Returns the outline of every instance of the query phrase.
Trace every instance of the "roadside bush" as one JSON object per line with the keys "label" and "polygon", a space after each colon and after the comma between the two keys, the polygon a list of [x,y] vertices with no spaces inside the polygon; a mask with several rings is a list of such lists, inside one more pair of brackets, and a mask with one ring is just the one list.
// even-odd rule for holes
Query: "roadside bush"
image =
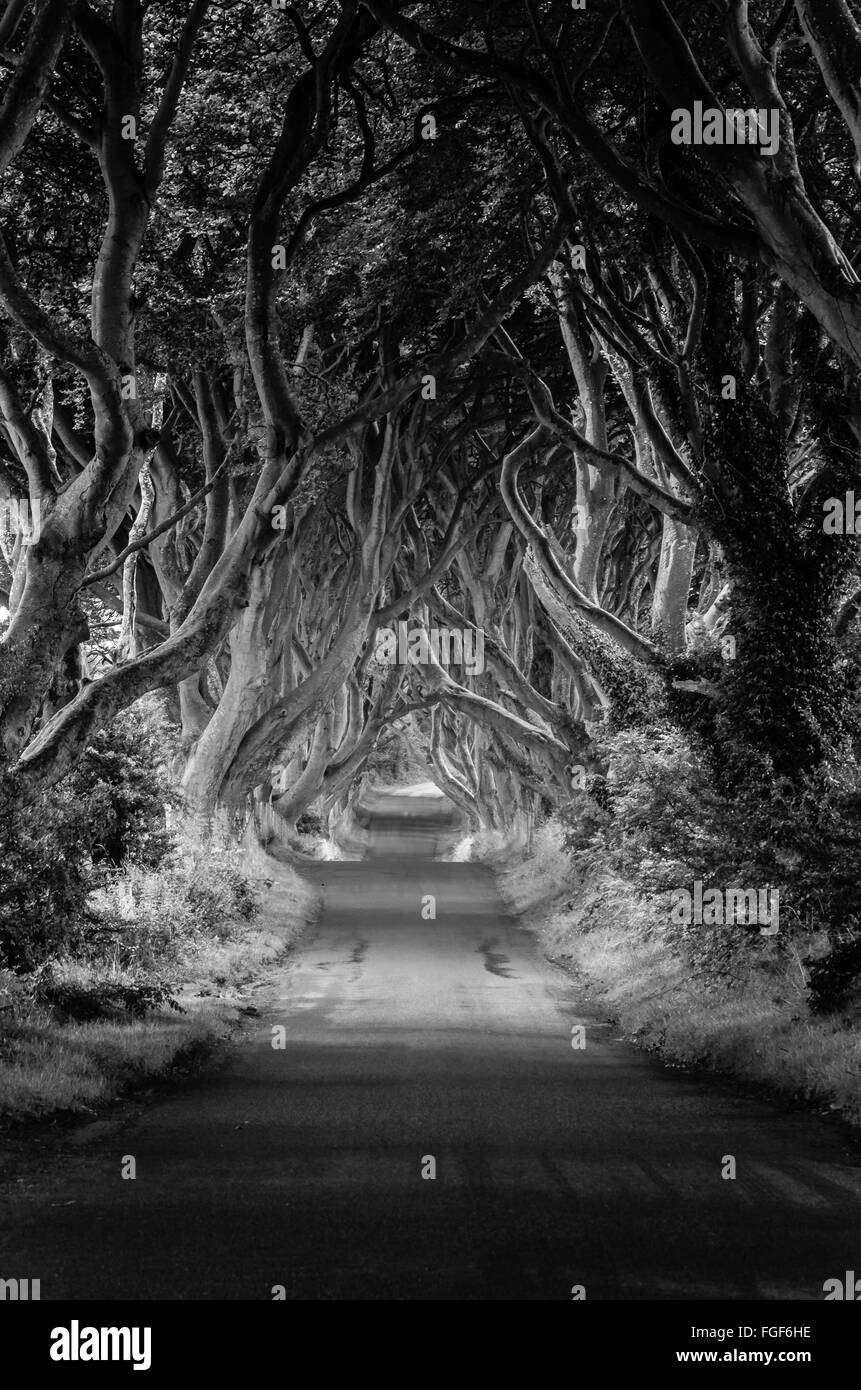
{"label": "roadside bush", "polygon": [[599,863],[628,882],[646,899],[702,881],[708,888],[766,887],[779,892],[781,933],[768,945],[754,925],[672,927],[666,910],[666,933],[677,933],[695,971],[729,982],[747,971],[755,957],[768,957],[799,944],[808,951],[810,942],[825,943],[803,960],[810,977],[811,1009],[831,1012],[852,1002],[861,978],[861,944],[854,868],[861,825],[861,781],[856,771],[832,766],[793,785],[779,779],[752,776],[749,784],[732,796],[722,793],[707,754],[667,724],[606,735],[600,749],[605,770],[561,815],[566,828],[565,847],[584,876]]}
{"label": "roadside bush", "polygon": [[852,935],[834,943],[829,953],[821,959],[809,962],[809,994],[811,1009],[814,1013],[823,1014],[834,1012],[858,1003],[861,992],[861,935]]}
{"label": "roadside bush", "polygon": [[186,872],[185,889],[189,906],[199,929],[211,933],[222,932],[237,920],[248,922],[256,915],[259,905],[257,892],[251,880],[228,851],[224,851],[216,858],[212,856],[194,862]]}
{"label": "roadside bush", "polygon": [[86,805],[93,822],[93,835],[90,853],[94,861],[118,865],[127,859],[148,868],[158,865],[171,847],[172,840],[165,821],[165,806],[173,803],[175,799],[160,758],[158,742],[150,725],[138,712],[128,711],[109,728],[96,732],[69,781],[69,794]]}
{"label": "roadside bush", "polygon": [[29,971],[56,951],[73,949],[81,941],[88,919],[88,897],[98,881],[87,849],[92,835],[87,805],[76,802],[61,790],[31,799],[15,773],[0,769],[0,965],[19,971]]}
{"label": "roadside bush", "polygon": [[315,836],[325,836],[327,832],[322,815],[315,811],[306,810],[297,818],[296,829],[300,835]]}
{"label": "roadside bush", "polygon": [[185,1012],[172,996],[170,983],[157,978],[128,978],[92,975],[75,969],[75,963],[61,961],[50,965],[39,973],[34,995],[36,1002],[46,1005],[61,1022],[84,1022],[115,1016],[142,1018],[149,1012],[166,1007],[178,1013]]}
{"label": "roadside bush", "polygon": [[154,868],[171,847],[163,813],[169,790],[160,768],[154,738],[139,715],[126,714],[106,731],[95,735],[73,773],[45,791],[29,788],[14,770],[0,769],[0,966],[27,972],[54,955],[84,950],[90,929],[99,929],[90,907],[91,894],[104,882],[106,870],[128,860]]}
{"label": "roadside bush", "polygon": [[260,908],[257,891],[233,851],[184,853],[180,847],[156,870],[145,870],[131,863],[109,878],[91,898],[98,925],[90,937],[92,953],[100,959],[111,959],[118,968],[168,972],[181,966],[205,942],[228,939],[254,918]]}

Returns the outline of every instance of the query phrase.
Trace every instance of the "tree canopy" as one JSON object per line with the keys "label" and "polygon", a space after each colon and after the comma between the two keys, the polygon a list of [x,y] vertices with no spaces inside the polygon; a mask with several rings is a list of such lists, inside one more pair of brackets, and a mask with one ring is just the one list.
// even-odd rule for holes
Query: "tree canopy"
{"label": "tree canopy", "polygon": [[[408,746],[473,823],[497,825],[600,784],[604,735],[665,718],[700,741],[726,791],[777,785],[790,797],[856,759],[859,582],[852,493],[859,481],[861,334],[861,11],[851,0],[722,0],[704,7],[666,0],[499,0],[494,3],[159,3],[155,0],[6,0],[0,24],[4,90],[0,107],[0,498],[4,502],[0,714],[6,761],[33,788],[57,782],[118,713],[156,690],[179,729],[186,810],[205,826],[218,806],[270,802],[289,825],[310,805],[342,809],[388,745]],[[383,639],[403,626],[420,638],[421,661],[387,660]],[[432,633],[458,634],[461,659],[441,660]]]}

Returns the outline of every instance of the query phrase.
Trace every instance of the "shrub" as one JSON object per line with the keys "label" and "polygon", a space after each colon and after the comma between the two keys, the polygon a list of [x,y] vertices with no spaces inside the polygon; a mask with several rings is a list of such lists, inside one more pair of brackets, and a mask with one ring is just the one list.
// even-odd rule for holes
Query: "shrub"
{"label": "shrub", "polygon": [[861,978],[861,936],[853,934],[837,942],[823,959],[808,962],[810,1003],[812,1011],[818,1014],[831,1013],[857,1003]]}
{"label": "shrub", "polygon": [[565,846],[584,875],[598,862],[633,884],[639,893],[648,898],[690,885],[696,878],[716,888],[767,886],[780,892],[781,934],[766,948],[756,926],[735,925],[676,928],[693,971],[729,981],[748,969],[754,958],[786,950],[794,935],[805,943],[824,938],[826,952],[803,962],[810,972],[812,1008],[824,1012],[851,1002],[861,969],[854,865],[861,819],[861,778],[853,765],[834,764],[793,782],[752,772],[748,784],[731,794],[723,791],[708,753],[669,725],[657,725],[606,735],[600,746],[604,772],[591,780],[587,795],[576,796],[562,816],[566,829]]}
{"label": "shrub", "polygon": [[140,715],[126,714],[106,731],[96,734],[72,774],[48,790],[30,789],[13,769],[0,770],[0,964],[19,971],[31,971],[54,954],[84,949],[88,932],[97,924],[90,909],[90,895],[104,882],[107,869],[128,859],[150,867],[160,863],[171,844],[165,825],[164,806],[169,796],[166,780],[160,770],[155,741]]}
{"label": "shrub", "polygon": [[135,1018],[143,1018],[148,1011],[167,1007],[178,1013],[185,1012],[172,996],[170,985],[164,981],[144,977],[137,979],[94,978],[90,980],[67,979],[54,970],[48,970],[41,975],[35,991],[35,1000],[48,1006],[64,1021],[88,1022],[96,1019],[125,1014]]}
{"label": "shrub", "polygon": [[306,810],[297,818],[296,829],[300,835],[317,836],[325,836],[327,832],[322,815],[314,811]]}
{"label": "shrub", "polygon": [[138,969],[163,972],[182,965],[207,939],[226,939],[236,933],[238,924],[250,921],[256,915],[259,905],[256,889],[232,851],[184,853],[180,847],[156,870],[145,870],[131,863],[109,878],[91,902],[99,924],[89,935],[90,948],[101,960],[109,956],[121,970]]}
{"label": "shrub", "polygon": [[165,821],[165,806],[174,802],[173,794],[160,760],[158,744],[151,727],[139,713],[128,711],[109,728],[95,734],[69,781],[70,793],[87,805],[94,827],[94,836],[90,850],[93,860],[118,865],[127,859],[147,867],[155,867],[166,855],[172,843]]}
{"label": "shrub", "polygon": [[0,964],[19,971],[31,970],[55,951],[71,949],[80,942],[88,919],[88,897],[97,881],[87,849],[92,833],[88,807],[59,792],[31,797],[14,772],[0,770],[0,960]]}

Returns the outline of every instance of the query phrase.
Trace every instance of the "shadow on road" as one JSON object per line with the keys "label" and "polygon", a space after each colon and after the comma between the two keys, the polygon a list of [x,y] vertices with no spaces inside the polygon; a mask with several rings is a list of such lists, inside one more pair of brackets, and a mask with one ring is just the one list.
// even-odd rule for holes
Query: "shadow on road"
{"label": "shadow on road", "polygon": [[[403,791],[375,795],[366,808],[366,858],[314,866],[326,902],[317,926],[259,1000],[260,1015],[223,1070],[186,1082],[84,1144],[68,1167],[59,1163],[2,1216],[0,1250],[4,1267],[42,1279],[42,1298],[268,1299],[279,1285],[290,1299],[566,1299],[581,1285],[588,1299],[821,1299],[823,1282],[857,1266],[861,1241],[861,1169],[857,1153],[834,1128],[696,1077],[674,1072],[615,1038],[612,1026],[590,1014],[578,985],[542,957],[533,939],[507,914],[485,866],[434,859],[447,835],[460,832],[444,800]],[[137,1180],[121,1181],[122,1156],[136,1157]],[[724,1181],[726,1155],[734,1156],[737,1176]]]}

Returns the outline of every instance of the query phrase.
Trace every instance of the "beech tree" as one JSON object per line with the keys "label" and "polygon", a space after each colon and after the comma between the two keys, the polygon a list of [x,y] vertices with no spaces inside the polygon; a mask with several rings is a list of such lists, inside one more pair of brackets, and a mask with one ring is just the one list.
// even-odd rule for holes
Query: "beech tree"
{"label": "beech tree", "polygon": [[[817,26],[806,6],[764,6],[756,28],[744,3],[726,3],[681,20],[667,5],[620,4],[574,15],[564,5],[499,6],[487,23],[472,10],[428,18],[422,7],[371,3],[373,14],[409,46],[454,72],[495,82],[511,99],[546,172],[548,197],[571,214],[565,252],[548,278],[577,391],[580,420],[573,422],[554,399],[554,362],[526,351],[504,329],[497,335],[524,383],[534,418],[501,469],[503,494],[512,517],[557,598],[638,662],[666,669],[673,690],[717,707],[707,714],[717,737],[741,722],[742,764],[758,760],[789,776],[816,765],[847,735],[851,700],[846,658],[838,646],[856,566],[855,549],[822,533],[822,497],[853,477],[858,440],[858,277],[852,169],[855,93],[842,49],[860,33],[855,15],[841,3]],[[595,559],[614,547],[612,499],[632,492],[661,517],[657,569],[636,595],[608,592],[609,603],[595,602]],[[577,469],[582,536],[569,560],[518,488],[518,476],[527,456],[564,447]],[[766,107],[777,112],[780,139],[773,159],[755,145],[716,143],[684,148],[671,142],[671,112],[697,104],[710,109]],[[704,633],[716,631],[718,599],[721,627],[731,626],[732,661],[688,660]],[[606,412],[613,396],[630,433],[624,448],[608,449]],[[690,583],[698,566],[699,603],[698,623],[687,624]],[[651,594],[653,636],[646,636],[638,609],[645,587]],[[822,109],[823,83],[834,102]]]}
{"label": "beech tree", "polygon": [[[859,442],[858,11],[843,1],[695,6],[625,0],[573,10],[566,0],[429,5],[347,0],[329,7],[48,1],[6,5],[0,20],[2,207],[0,251],[0,492],[19,520],[5,537],[0,711],[5,753],[34,787],[58,780],[117,713],[157,689],[180,727],[185,807],[205,831],[218,807],[248,807],[291,830],[306,809],[344,810],[383,744],[405,741],[472,823],[506,827],[601,777],[600,734],[666,716],[706,741],[730,787],[753,775],[796,783],[821,769],[854,735],[858,543],[823,527],[826,503],[855,486]],[[386,666],[375,658],[379,633],[402,622],[428,638],[441,627],[483,640],[483,669],[436,660]],[[676,143],[674,111],[773,111],[778,143]]]}
{"label": "beech tree", "polygon": [[[58,54],[38,49],[36,20],[25,59],[38,69],[46,113],[95,153],[108,201],[108,218],[93,277],[91,339],[78,324],[61,341],[7,257],[4,303],[11,322],[87,384],[96,456],[88,460],[86,431],[57,418],[72,485],[59,473],[52,496],[32,471],[27,480],[45,518],[41,535],[14,560],[42,581],[16,579],[7,644],[7,743],[29,776],[55,778],[69,768],[92,730],[148,689],[176,685],[185,732],[193,745],[185,778],[191,809],[208,815],[226,778],[239,795],[307,733],[308,712],[336,697],[357,658],[402,523],[423,486],[414,443],[400,498],[391,495],[403,415],[424,384],[453,380],[551,260],[561,241],[560,221],[454,335],[412,325],[414,362],[405,361],[402,329],[379,315],[341,309],[358,342],[321,331],[310,305],[292,350],[276,309],[279,282],[292,271],[309,228],[322,214],[351,205],[392,176],[423,142],[424,104],[388,110],[354,66],[377,29],[365,8],[348,3],[322,33],[318,16],[313,37],[298,13],[291,13],[293,72],[276,74],[285,112],[280,127],[270,118],[270,152],[237,194],[244,205],[245,268],[236,226],[219,199],[196,196],[192,119],[237,31],[274,36],[276,19],[240,6],[239,24],[206,28],[207,6],[193,6],[177,36],[168,24],[145,34],[141,6],[77,12],[69,25],[71,64],[92,63],[86,77],[103,102],[90,130],[62,100]],[[338,603],[337,635],[302,681],[281,662],[285,616],[274,612],[273,594],[297,566],[309,504],[329,470],[352,473],[341,503],[355,543]],[[119,661],[33,731],[67,648],[85,635],[79,595],[87,588],[122,610]],[[155,198],[169,161],[172,195],[204,225],[177,235],[178,207],[148,255],[141,253]],[[137,361],[136,321],[142,300],[134,273],[162,303],[148,304],[143,356]],[[336,144],[352,177],[338,179],[322,156]],[[157,99],[149,90],[166,52],[172,55],[168,81]],[[134,145],[147,100],[154,113],[141,156]],[[453,114],[473,98],[460,92],[444,98]],[[190,321],[174,328],[177,302],[188,308]],[[379,359],[381,342],[400,362]],[[190,109],[179,119],[183,90]],[[294,221],[282,226],[288,201]]]}

